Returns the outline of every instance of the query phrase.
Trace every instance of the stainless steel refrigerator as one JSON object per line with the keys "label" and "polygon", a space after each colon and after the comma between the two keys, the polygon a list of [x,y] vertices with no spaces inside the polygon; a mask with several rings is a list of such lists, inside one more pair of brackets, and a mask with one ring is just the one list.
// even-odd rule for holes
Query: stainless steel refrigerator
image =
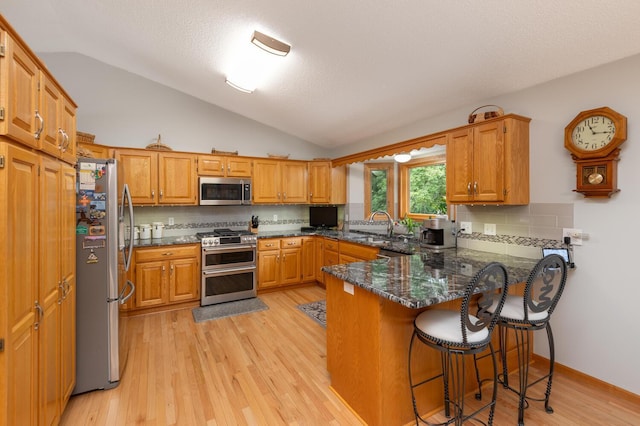
{"label": "stainless steel refrigerator", "polygon": [[126,318],[120,315],[119,305],[125,303],[134,293],[135,285],[125,277],[130,265],[133,243],[132,233],[134,229],[133,209],[128,187],[125,183],[120,191],[118,187],[116,160],[80,158],[77,165],[76,239],[77,259],[76,350],[76,384],[73,395],[97,389],[109,389],[118,385],[125,365],[128,352],[126,341]]}

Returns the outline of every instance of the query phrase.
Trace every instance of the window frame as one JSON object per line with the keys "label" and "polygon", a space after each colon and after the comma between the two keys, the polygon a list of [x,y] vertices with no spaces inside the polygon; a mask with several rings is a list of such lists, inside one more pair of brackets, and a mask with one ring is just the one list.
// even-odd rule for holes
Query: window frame
{"label": "window frame", "polygon": [[[415,159],[405,163],[399,164],[398,170],[399,180],[398,202],[399,206],[399,217],[403,218],[406,216],[418,221],[435,217],[437,214],[427,214],[409,213],[409,171],[413,168],[441,164],[445,164],[446,168],[446,154],[432,156]],[[448,202],[447,205],[447,212],[450,210],[451,206]]]}
{"label": "window frame", "polygon": [[[395,190],[394,192],[395,184],[394,173],[395,163],[391,162],[370,162],[364,164],[364,220],[368,219],[372,212],[371,207],[371,172],[375,170],[385,170],[387,173],[387,211],[393,218],[394,216]],[[377,215],[372,220],[387,220],[386,216]]]}

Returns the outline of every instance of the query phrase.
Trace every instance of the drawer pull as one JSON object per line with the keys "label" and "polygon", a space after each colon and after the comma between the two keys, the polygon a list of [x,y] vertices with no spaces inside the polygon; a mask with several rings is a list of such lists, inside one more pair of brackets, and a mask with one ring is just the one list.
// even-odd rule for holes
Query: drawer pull
{"label": "drawer pull", "polygon": [[173,254],[173,252],[167,252],[163,253],[163,256],[172,256]]}

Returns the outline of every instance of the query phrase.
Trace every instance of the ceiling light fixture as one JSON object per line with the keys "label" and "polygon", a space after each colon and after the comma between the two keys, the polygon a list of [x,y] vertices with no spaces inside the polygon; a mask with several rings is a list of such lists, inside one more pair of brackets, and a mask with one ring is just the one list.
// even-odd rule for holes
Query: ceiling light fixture
{"label": "ceiling light fixture", "polygon": [[251,93],[255,90],[253,89],[244,87],[241,85],[237,83],[235,83],[227,78],[225,80],[227,84],[235,89],[245,93]]}
{"label": "ceiling light fixture", "polygon": [[405,163],[411,160],[412,157],[410,153],[399,153],[401,154],[397,154],[394,156],[394,160],[399,163]]}
{"label": "ceiling light fixture", "polygon": [[291,46],[274,38],[273,38],[258,31],[254,31],[251,41],[254,44],[264,50],[275,55],[285,56],[290,52]]}

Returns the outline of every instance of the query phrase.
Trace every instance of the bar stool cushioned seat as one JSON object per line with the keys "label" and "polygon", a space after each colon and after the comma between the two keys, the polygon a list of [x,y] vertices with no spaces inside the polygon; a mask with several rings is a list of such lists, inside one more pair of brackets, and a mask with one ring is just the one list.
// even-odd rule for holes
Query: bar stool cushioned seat
{"label": "bar stool cushioned seat", "polygon": [[[497,364],[491,341],[492,331],[497,322],[499,313],[507,295],[507,270],[501,263],[493,262],[486,266],[476,274],[466,287],[462,298],[460,310],[432,309],[424,311],[414,319],[414,331],[410,342],[408,367],[411,392],[416,424],[420,421],[427,424],[432,424],[421,418],[414,390],[418,387],[438,378],[443,377],[445,415],[450,418],[450,403],[454,408],[454,417],[439,425],[454,423],[458,425],[489,407],[488,424],[492,424],[497,392]],[[464,360],[465,355],[474,355],[483,351],[489,346],[493,362],[493,397],[490,402],[470,414],[464,412],[464,395],[466,390]],[[441,373],[414,384],[412,373],[412,352],[416,338],[428,346],[441,351]],[[470,314],[473,297],[479,293],[477,315]],[[453,390],[453,399],[449,394],[450,380]],[[492,306],[496,307],[491,313],[486,309]]]}
{"label": "bar stool cushioned seat", "polygon": [[[519,395],[518,420],[518,425],[524,425],[524,410],[528,405],[528,400],[544,401],[547,413],[554,413],[549,404],[553,375],[555,355],[553,335],[550,322],[551,316],[563,292],[566,281],[567,267],[565,260],[557,254],[551,254],[540,260],[532,270],[526,282],[523,296],[508,295],[499,315],[500,347],[503,371],[501,376],[501,380],[504,386]],[[549,346],[550,358],[548,374],[531,382],[528,375],[531,348],[530,343],[531,331],[546,329]],[[519,388],[515,389],[509,385],[507,358],[507,345],[508,329],[515,333],[518,364]],[[527,391],[530,387],[547,378],[546,394],[543,399],[527,397]],[[500,308],[496,302],[488,310],[493,312]]]}

